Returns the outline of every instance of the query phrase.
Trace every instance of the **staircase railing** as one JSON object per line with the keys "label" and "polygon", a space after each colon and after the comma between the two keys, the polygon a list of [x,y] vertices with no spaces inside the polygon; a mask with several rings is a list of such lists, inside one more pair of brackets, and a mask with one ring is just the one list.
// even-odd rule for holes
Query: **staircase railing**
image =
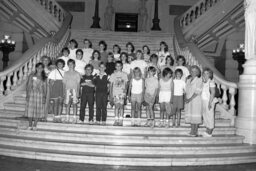
{"label": "staircase railing", "polygon": [[28,76],[31,72],[35,70],[35,66],[40,60],[43,55],[46,55],[54,59],[56,58],[61,50],[66,44],[70,36],[70,26],[72,19],[72,15],[68,13],[67,12],[62,25],[62,26],[58,32],[52,37],[47,38],[43,38],[37,43],[32,47],[25,52],[21,57],[5,70],[2,72],[0,72],[0,99],[11,93],[13,91],[26,80]]}
{"label": "staircase railing", "polygon": [[36,0],[39,4],[43,6],[47,12],[49,12],[61,25],[64,20],[66,13],[64,9],[54,0]]}
{"label": "staircase railing", "polygon": [[237,102],[235,100],[235,96],[237,92],[237,87],[238,87],[236,83],[225,80],[224,76],[218,71],[215,67],[205,56],[194,43],[190,42],[187,42],[184,37],[180,26],[180,17],[176,17],[174,23],[174,28],[176,37],[174,40],[175,53],[178,55],[183,55],[186,59],[188,65],[198,65],[202,70],[205,66],[209,68],[213,71],[214,75],[214,79],[217,85],[221,90],[222,91],[222,95],[220,99],[220,103],[217,106],[217,107],[221,114],[221,118],[228,119],[232,120],[231,121],[230,125],[234,127],[235,116],[236,118],[236,112],[235,107]]}
{"label": "staircase railing", "polygon": [[202,15],[212,7],[216,4],[224,0],[201,0],[199,1],[185,12],[180,18],[180,25],[182,28],[187,26],[191,24]]}

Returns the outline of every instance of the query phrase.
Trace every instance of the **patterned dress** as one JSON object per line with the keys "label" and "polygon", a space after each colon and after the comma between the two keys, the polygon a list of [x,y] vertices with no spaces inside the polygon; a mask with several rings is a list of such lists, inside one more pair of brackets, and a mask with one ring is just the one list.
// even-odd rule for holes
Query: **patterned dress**
{"label": "patterned dress", "polygon": [[187,99],[193,96],[194,93],[198,95],[195,98],[185,105],[185,121],[186,123],[195,124],[201,124],[202,122],[202,115],[201,108],[202,104],[201,95],[203,83],[201,78],[195,77],[192,81],[192,79],[187,80],[186,87],[186,97]]}
{"label": "patterned dress", "polygon": [[27,98],[26,113],[25,113],[27,117],[32,118],[37,118],[39,119],[45,117],[45,106],[47,90],[47,82],[45,81],[43,81],[32,74],[29,77],[27,84],[26,90],[27,92]]}

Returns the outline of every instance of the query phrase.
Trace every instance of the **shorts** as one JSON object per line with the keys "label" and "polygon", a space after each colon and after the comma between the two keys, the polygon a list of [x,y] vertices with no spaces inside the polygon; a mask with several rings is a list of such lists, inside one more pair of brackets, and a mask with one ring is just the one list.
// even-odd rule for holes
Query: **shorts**
{"label": "shorts", "polygon": [[119,104],[123,105],[124,104],[125,96],[124,94],[116,94],[118,95],[114,95],[114,104]]}
{"label": "shorts", "polygon": [[184,100],[183,96],[174,96],[173,99],[173,108],[179,109],[183,109],[184,107]]}
{"label": "shorts", "polygon": [[155,99],[152,94],[151,96],[149,93],[145,93],[144,98],[144,100],[147,104],[152,105],[155,103]]}
{"label": "shorts", "polygon": [[78,102],[77,93],[75,89],[67,89],[66,91],[65,102],[64,100],[65,104],[77,104]]}
{"label": "shorts", "polygon": [[159,103],[169,103],[171,99],[171,92],[167,91],[160,91],[159,94]]}
{"label": "shorts", "polygon": [[143,96],[141,95],[143,94],[131,94],[131,102],[143,103],[142,102]]}

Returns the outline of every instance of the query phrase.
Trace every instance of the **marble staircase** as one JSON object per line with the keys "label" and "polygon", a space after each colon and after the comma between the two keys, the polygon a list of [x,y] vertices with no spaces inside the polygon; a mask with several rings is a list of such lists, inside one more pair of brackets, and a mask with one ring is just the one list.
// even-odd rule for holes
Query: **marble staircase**
{"label": "marble staircase", "polygon": [[159,42],[164,41],[168,44],[170,53],[173,55],[173,35],[169,33],[159,32],[147,32],[149,33],[143,32],[144,33],[138,32],[115,32],[96,30],[78,30],[72,29],[71,32],[71,40],[72,38],[78,41],[79,47],[79,48],[83,48],[83,41],[85,38],[91,40],[93,45],[93,49],[98,49],[98,45],[99,41],[104,40],[105,40],[108,46],[107,51],[112,51],[114,46],[112,45],[117,44],[121,47],[122,51],[126,51],[126,47],[125,46],[127,42],[132,42],[134,45],[136,50],[140,49],[141,50],[144,45],[148,45],[151,50],[151,54],[154,53],[159,50]]}
{"label": "marble staircase", "polygon": [[[188,137],[189,125],[185,123],[183,117],[179,128],[166,128],[130,127],[130,118],[124,118],[124,127],[116,127],[112,126],[114,119],[113,109],[108,108],[107,126],[91,125],[87,123],[81,124],[55,123],[51,121],[52,116],[50,114],[47,122],[39,122],[37,131],[27,130],[28,124],[27,119],[23,117],[25,110],[25,92],[21,91],[15,94],[12,101],[4,104],[4,108],[0,110],[0,154],[8,156],[23,158],[43,160],[82,163],[114,165],[159,166],[174,166],[197,165],[216,165],[246,163],[256,162],[256,146],[243,143],[244,137],[236,135],[236,131],[234,127],[230,125],[229,120],[218,118],[218,113],[216,113],[216,127],[211,138],[193,137]],[[142,123],[146,121],[145,110],[142,113]],[[127,105],[126,114],[130,114],[130,105]],[[200,126],[199,133],[205,131],[204,126]],[[156,118],[159,118],[159,111],[156,111]],[[88,118],[86,113],[86,119]]]}

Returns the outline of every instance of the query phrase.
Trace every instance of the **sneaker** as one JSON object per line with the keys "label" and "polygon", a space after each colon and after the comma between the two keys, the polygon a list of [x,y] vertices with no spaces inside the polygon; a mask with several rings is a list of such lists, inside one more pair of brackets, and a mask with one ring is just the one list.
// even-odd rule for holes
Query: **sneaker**
{"label": "sneaker", "polygon": [[81,124],[83,124],[85,122],[81,120],[77,120],[79,121],[76,123]]}
{"label": "sneaker", "polygon": [[89,125],[93,125],[94,123],[92,119],[90,122],[89,120]]}
{"label": "sneaker", "polygon": [[33,127],[32,129],[33,131],[37,131],[37,127]]}
{"label": "sneaker", "polygon": [[106,126],[106,121],[103,121],[102,124],[102,126]]}
{"label": "sneaker", "polygon": [[164,122],[162,121],[160,121],[158,125],[158,127],[164,127]]}
{"label": "sneaker", "polygon": [[28,127],[27,130],[32,130],[33,128],[32,127]]}
{"label": "sneaker", "polygon": [[202,135],[202,136],[207,138],[208,137],[212,137],[212,134],[208,134],[207,132],[203,132]]}
{"label": "sneaker", "polygon": [[119,125],[118,120],[115,120],[114,124],[112,125],[114,126],[118,126]]}
{"label": "sneaker", "polygon": [[118,125],[119,126],[123,126],[123,120],[119,120]]}
{"label": "sneaker", "polygon": [[155,126],[155,120],[151,120],[150,125],[151,128],[154,128]]}
{"label": "sneaker", "polygon": [[165,128],[169,128],[170,126],[169,120],[166,120],[165,124]]}
{"label": "sneaker", "polygon": [[96,121],[95,123],[96,125],[100,125],[100,121]]}

